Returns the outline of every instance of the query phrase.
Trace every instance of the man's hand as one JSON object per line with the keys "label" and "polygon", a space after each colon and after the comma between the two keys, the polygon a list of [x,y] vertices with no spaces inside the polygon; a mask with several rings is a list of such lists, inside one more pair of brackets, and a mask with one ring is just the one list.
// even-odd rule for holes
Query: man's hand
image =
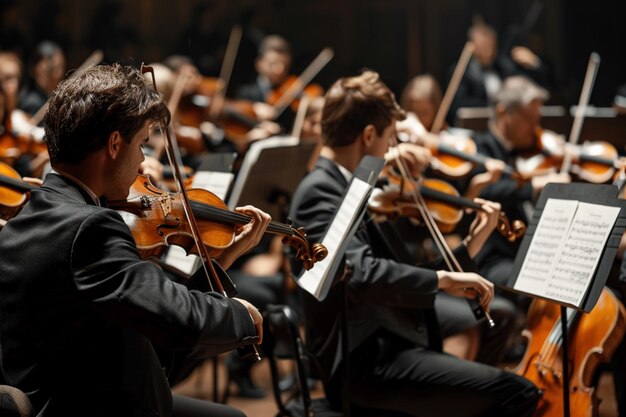
{"label": "man's hand", "polygon": [[261,314],[257,308],[253,305],[247,301],[239,298],[234,297],[232,299],[237,301],[244,305],[248,311],[248,312],[252,318],[256,331],[259,340],[257,344],[261,344],[263,337],[263,318]]}
{"label": "man's hand", "polygon": [[228,269],[236,259],[257,245],[265,232],[272,218],[266,213],[252,206],[248,205],[243,207],[237,207],[234,211],[251,216],[252,220],[248,223],[237,228],[236,232],[236,236],[233,243],[227,248],[222,253],[217,260],[223,268]]}
{"label": "man's hand", "polygon": [[474,201],[482,206],[482,210],[477,212],[476,216],[469,229],[469,234],[464,241],[470,257],[474,258],[478,253],[488,238],[496,227],[498,223],[501,207],[499,203],[497,203],[476,198]]}
{"label": "man's hand", "polygon": [[494,287],[492,283],[479,275],[475,273],[457,272],[442,271],[437,271],[437,276],[439,280],[438,288],[454,296],[472,299],[479,296],[481,305],[486,312],[493,298],[494,294]]}
{"label": "man's hand", "polygon": [[420,177],[422,173],[429,165],[432,159],[432,155],[429,149],[423,147],[412,143],[400,143],[394,147],[390,148],[384,158],[393,166],[397,165],[396,154],[408,168],[410,174],[415,178]]}
{"label": "man's hand", "polygon": [[511,49],[511,57],[515,63],[528,70],[537,69],[541,65],[541,61],[539,57],[530,50],[528,47],[518,46]]}

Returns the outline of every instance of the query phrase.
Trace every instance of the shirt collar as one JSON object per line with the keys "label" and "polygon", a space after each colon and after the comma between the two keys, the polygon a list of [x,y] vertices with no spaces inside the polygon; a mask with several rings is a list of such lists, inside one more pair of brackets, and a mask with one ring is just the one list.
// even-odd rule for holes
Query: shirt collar
{"label": "shirt collar", "polygon": [[57,168],[52,168],[50,173],[58,175],[70,180],[77,185],[92,199],[93,203],[97,206],[101,206],[100,200],[96,194],[85,184],[77,178],[70,174],[66,172],[62,171]]}
{"label": "shirt collar", "polygon": [[337,167],[348,183],[351,181],[353,175],[348,169],[336,162],[332,160],[330,161]]}
{"label": "shirt collar", "polygon": [[510,154],[513,150],[513,146],[510,141],[500,134],[496,128],[495,124],[493,120],[489,121],[488,128],[491,133],[504,148]]}

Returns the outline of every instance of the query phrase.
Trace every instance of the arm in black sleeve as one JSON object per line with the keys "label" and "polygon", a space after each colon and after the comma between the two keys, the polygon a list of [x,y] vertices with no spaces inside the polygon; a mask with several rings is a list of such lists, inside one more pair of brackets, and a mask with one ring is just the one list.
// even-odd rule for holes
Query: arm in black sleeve
{"label": "arm in black sleeve", "polygon": [[162,347],[173,350],[192,349],[194,357],[203,357],[234,349],[255,339],[255,329],[247,309],[240,303],[215,293],[205,293],[187,288],[168,279],[161,269],[151,262],[141,260],[127,226],[116,212],[111,210],[101,210],[88,217],[81,226],[73,243],[71,265],[75,285],[78,291],[94,310],[115,322],[134,329]]}

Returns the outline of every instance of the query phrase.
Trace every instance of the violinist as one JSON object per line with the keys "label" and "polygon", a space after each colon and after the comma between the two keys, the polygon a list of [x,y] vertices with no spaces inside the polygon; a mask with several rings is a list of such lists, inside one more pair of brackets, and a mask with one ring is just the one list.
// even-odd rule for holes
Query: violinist
{"label": "violinist", "polygon": [[[507,78],[495,97],[492,118],[489,123],[489,130],[474,137],[479,153],[509,164],[513,163],[516,156],[523,152],[536,147],[538,130],[540,126],[540,110],[543,103],[548,97],[547,91],[525,77],[517,76]],[[498,182],[485,187],[480,196],[485,199],[502,203],[502,210],[511,218],[522,219],[525,223],[527,219],[523,205],[532,203],[547,183],[554,182],[564,183],[571,181],[568,174],[549,173],[532,177],[527,183],[521,183],[515,179],[503,176]],[[508,242],[493,234],[477,258],[481,273],[496,284],[505,285],[509,279],[518,245]],[[478,168],[473,174],[478,174],[482,170]]]}
{"label": "violinist", "polygon": [[[341,325],[337,325],[344,297],[340,286],[332,287],[326,299],[320,302],[303,292],[303,300],[309,334],[309,345],[321,367],[327,399],[337,408],[342,404],[342,386],[349,391],[350,407],[369,408],[418,416],[462,416],[471,415],[494,416],[531,416],[537,401],[537,390],[531,383],[510,373],[478,363],[466,361],[441,353],[441,342],[433,307],[437,292],[441,290],[456,296],[472,298],[479,294],[486,309],[493,295],[493,285],[475,273],[437,271],[399,262],[390,255],[391,250],[366,218],[349,244],[345,257],[353,266],[352,278],[345,283],[347,324],[350,355],[344,358],[340,344]],[[394,96],[375,72],[367,71],[358,76],[339,79],[326,93],[322,119],[322,129],[325,145],[315,168],[302,182],[294,195],[290,214],[296,225],[307,225],[308,235],[315,239],[320,238],[336,212],[352,174],[365,154],[382,158],[395,138],[395,121],[405,117]],[[345,361],[350,361],[350,374],[345,376]],[[486,227],[492,217],[485,216],[481,227]]]}
{"label": "violinist", "polygon": [[424,74],[413,78],[409,81],[404,90],[401,97],[401,102],[402,108],[409,112],[414,114],[424,127],[426,131],[431,132],[437,110],[441,104],[442,98],[441,88],[438,83],[432,75]]}
{"label": "violinist", "polygon": [[[241,86],[236,93],[236,98],[249,100],[255,103],[255,112],[259,120],[274,120],[274,108],[268,103],[269,97],[289,79],[292,61],[291,48],[288,42],[283,37],[276,35],[269,35],[263,39],[258,50],[258,55],[255,61],[255,68],[258,74],[255,82]],[[295,118],[295,114],[291,108],[287,108],[276,121],[287,132],[291,127]]]}
{"label": "violinist", "polygon": [[[52,95],[44,121],[45,139],[50,151],[52,168],[40,189],[32,191],[31,198],[19,215],[9,221],[0,233],[0,314],[2,318],[0,367],[3,381],[26,392],[39,416],[197,416],[202,415],[241,416],[241,412],[228,407],[171,395],[169,384],[175,384],[202,358],[233,349],[262,334],[262,317],[254,306],[246,301],[206,291],[206,280],[192,279],[187,286],[172,282],[156,264],[141,259],[129,229],[117,212],[107,208],[106,200],[125,199],[137,175],[152,123],[170,118],[161,95],[146,84],[139,70],[118,65],[93,67],[73,79],[63,81]],[[239,256],[257,243],[269,222],[269,216],[250,206],[241,210],[253,218],[218,261],[225,269]]]}
{"label": "violinist", "polygon": [[5,114],[3,119],[2,148],[0,156],[4,158],[4,162],[9,163],[23,176],[39,176],[44,165],[48,160],[47,152],[34,149],[37,154],[30,154],[30,149],[23,153],[23,145],[34,142],[41,143],[43,133],[42,129],[32,125],[29,114],[18,108],[20,83],[22,76],[22,61],[14,52],[0,52],[0,80],[5,99]]}
{"label": "violinist", "polygon": [[547,71],[545,63],[532,51],[528,47],[517,45],[510,50],[498,51],[498,36],[494,28],[485,23],[481,18],[477,18],[468,31],[468,41],[473,45],[473,56],[461,81],[453,102],[447,119],[449,123],[453,123],[459,107],[487,107],[496,94],[505,78],[515,75],[524,75],[530,77],[536,82],[543,86],[547,85]]}
{"label": "violinist", "polygon": [[20,93],[18,107],[27,113],[33,115],[45,104],[53,90],[64,77],[66,69],[66,60],[63,51],[59,45],[51,41],[43,41],[37,45],[28,68],[28,79],[26,84]]}

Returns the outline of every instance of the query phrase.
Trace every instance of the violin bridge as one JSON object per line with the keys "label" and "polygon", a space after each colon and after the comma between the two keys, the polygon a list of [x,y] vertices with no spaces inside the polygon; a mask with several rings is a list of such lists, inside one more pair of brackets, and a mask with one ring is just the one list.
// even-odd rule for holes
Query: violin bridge
{"label": "violin bridge", "polygon": [[172,202],[171,196],[167,193],[163,193],[159,199],[159,203],[163,212],[164,217],[166,217],[170,214],[172,210],[172,206],[171,202]]}

